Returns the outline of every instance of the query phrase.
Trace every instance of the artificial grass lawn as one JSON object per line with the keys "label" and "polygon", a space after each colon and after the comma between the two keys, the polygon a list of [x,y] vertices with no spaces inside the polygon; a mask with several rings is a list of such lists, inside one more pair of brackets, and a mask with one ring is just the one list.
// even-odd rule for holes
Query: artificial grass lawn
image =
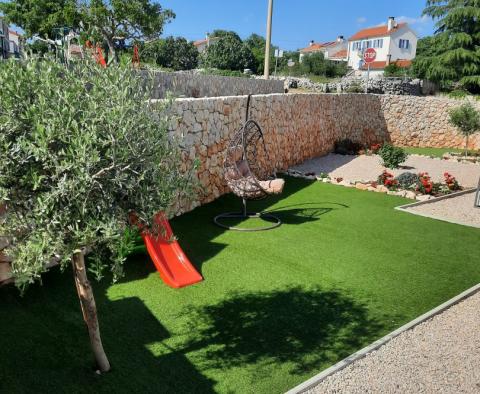
{"label": "artificial grass lawn", "polygon": [[[460,153],[464,153],[464,149],[452,148],[431,148],[409,147],[403,147],[403,148],[407,153],[411,154],[415,154],[441,158],[445,153],[451,152]],[[475,151],[470,151],[470,153],[475,153]]]}
{"label": "artificial grass lawn", "polygon": [[93,374],[87,333],[84,328],[70,271],[62,275],[56,269],[43,276],[44,286],[33,285],[22,299],[13,288],[0,289],[0,319],[3,328],[0,338],[0,392],[91,392],[100,393],[159,392],[213,392],[268,393],[283,392],[378,338],[479,282],[478,250],[480,230],[433,220],[394,210],[395,206],[407,203],[404,199],[321,183],[289,178],[283,197],[253,204],[277,211],[284,224],[276,230],[257,233],[224,232],[211,223],[216,213],[236,209],[239,201],[230,195],[173,220],[172,224],[186,252],[204,275],[205,282],[179,290],[166,288],[144,253],[132,256],[126,265],[126,278],[112,286],[107,282],[94,284],[103,339],[114,370],[103,376]]}

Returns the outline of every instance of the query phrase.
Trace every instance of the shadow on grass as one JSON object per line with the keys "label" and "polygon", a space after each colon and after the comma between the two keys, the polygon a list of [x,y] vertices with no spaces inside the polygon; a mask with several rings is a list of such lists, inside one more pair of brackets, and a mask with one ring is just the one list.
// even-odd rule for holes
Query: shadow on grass
{"label": "shadow on grass", "polygon": [[[144,392],[173,393],[186,392],[213,393],[215,381],[206,377],[180,352],[168,351],[155,355],[149,347],[162,342],[171,337],[170,333],[151,312],[139,297],[127,297],[112,301],[105,295],[110,282],[92,283],[96,297],[103,343],[112,366],[110,373],[99,376],[94,373],[94,364],[70,269],[62,275],[57,267],[44,276],[44,285],[34,284],[24,296],[20,297],[18,291],[12,286],[0,288],[0,322],[9,321],[8,325],[0,336],[1,363],[0,370],[0,393],[25,393],[33,391],[37,393],[121,393]],[[134,276],[133,270],[131,266],[128,273]]]}
{"label": "shadow on grass", "polygon": [[260,363],[292,363],[291,373],[304,373],[311,370],[317,370],[323,364],[338,361],[377,337],[384,327],[378,321],[371,319],[365,306],[336,290],[323,290],[319,288],[305,289],[296,287],[268,292],[246,293],[236,293],[218,304],[204,306],[198,309],[183,311],[188,317],[188,323],[185,328],[186,337],[185,352],[200,351],[192,356],[203,367],[221,369]]}

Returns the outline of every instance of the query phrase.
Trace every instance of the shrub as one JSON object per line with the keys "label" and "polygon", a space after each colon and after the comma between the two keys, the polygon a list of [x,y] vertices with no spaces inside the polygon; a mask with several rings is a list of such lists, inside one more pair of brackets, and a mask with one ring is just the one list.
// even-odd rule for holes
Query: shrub
{"label": "shrub", "polygon": [[444,175],[445,183],[448,188],[448,190],[453,191],[461,190],[461,188],[456,178],[447,172],[445,172]]}
{"label": "shrub", "polygon": [[364,93],[365,91],[360,85],[359,83],[355,82],[351,84],[346,90],[347,93]]}
{"label": "shrub", "polygon": [[424,194],[428,194],[433,195],[437,194],[441,191],[442,187],[441,183],[437,183],[432,181],[431,178],[427,172],[423,172],[423,173],[418,174],[419,179],[416,190],[421,193]]}
{"label": "shrub", "polygon": [[457,89],[455,90],[453,90],[447,94],[449,98],[460,99],[464,99],[468,94],[467,90]]}
{"label": "shrub", "polygon": [[450,123],[459,129],[460,132],[464,135],[466,139],[465,146],[465,156],[469,155],[468,154],[468,146],[469,136],[474,134],[480,130],[480,112],[475,109],[471,103],[466,103],[458,107],[450,110]]}
{"label": "shrub", "polygon": [[407,159],[408,155],[402,148],[398,147],[389,144],[385,144],[379,149],[378,153],[382,159],[385,167],[393,169],[397,168]]}
{"label": "shrub", "polygon": [[390,189],[397,189],[398,185],[398,181],[394,178],[394,175],[390,173],[386,170],[384,170],[382,174],[378,177],[377,182],[377,183],[385,186]]}
{"label": "shrub", "polygon": [[372,144],[370,148],[370,150],[373,154],[377,154],[380,149],[381,149],[382,145],[379,143],[375,143],[377,144]]}
{"label": "shrub", "polygon": [[401,189],[415,189],[419,181],[419,176],[416,174],[409,172],[405,172],[395,177]]}
{"label": "shrub", "polygon": [[334,152],[338,154],[345,155],[357,155],[359,152],[363,147],[360,143],[356,142],[353,141],[347,138],[348,139],[339,140],[335,142],[334,148]]}

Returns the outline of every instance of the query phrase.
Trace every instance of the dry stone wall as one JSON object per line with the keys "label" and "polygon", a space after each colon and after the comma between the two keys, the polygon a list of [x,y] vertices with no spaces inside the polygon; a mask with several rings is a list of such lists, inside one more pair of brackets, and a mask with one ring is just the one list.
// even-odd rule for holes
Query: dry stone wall
{"label": "dry stone wall", "polygon": [[284,85],[282,81],[274,80],[256,79],[244,77],[229,77],[210,75],[193,74],[184,72],[155,72],[152,99],[161,99],[166,97],[167,91],[177,97],[191,97],[198,98],[207,97],[232,96],[254,94],[261,94],[284,93]]}
{"label": "dry stone wall", "polygon": [[[364,95],[272,94],[252,97],[250,115],[262,126],[270,159],[262,158],[263,165],[270,169],[284,170],[307,159],[330,152],[336,139],[347,137],[372,143],[384,140],[384,120],[380,109],[382,104],[376,95]],[[229,191],[223,179],[223,162],[227,145],[236,131],[241,127],[245,119],[247,96],[240,97],[223,97],[204,99],[179,99],[175,101],[171,110],[174,117],[171,126],[171,133],[181,141],[184,151],[184,169],[191,168],[195,160],[199,160],[198,178],[204,190],[197,200],[189,204],[181,203],[177,210],[180,213],[212,200]]]}
{"label": "dry stone wall", "polygon": [[[389,139],[394,143],[400,146],[423,147],[437,147],[442,148],[463,147],[465,143],[465,139],[449,122],[449,110],[462,104],[462,101],[443,97],[426,97],[396,96],[386,95],[381,97],[382,105],[382,110],[386,123]],[[478,133],[471,138],[470,147],[473,149],[480,149],[480,133]],[[473,105],[480,111],[480,103],[474,101]]]}
{"label": "dry stone wall", "polygon": [[[434,147],[463,147],[464,140],[448,122],[448,109],[461,104],[461,102],[445,98],[354,94],[277,94],[253,96],[251,104],[251,117],[259,123],[263,129],[270,156],[269,160],[262,158],[264,165],[271,169],[284,170],[307,159],[330,152],[337,139],[348,138],[367,144],[388,141],[400,146]],[[171,110],[174,116],[170,131],[180,140],[184,150],[184,161],[182,165],[185,170],[192,167],[194,161],[199,160],[197,175],[204,191],[193,203],[180,202],[176,210],[181,213],[215,199],[229,190],[223,179],[223,162],[227,144],[245,120],[247,96],[198,99],[179,99],[174,102]],[[480,148],[480,135],[472,138],[471,148]]]}

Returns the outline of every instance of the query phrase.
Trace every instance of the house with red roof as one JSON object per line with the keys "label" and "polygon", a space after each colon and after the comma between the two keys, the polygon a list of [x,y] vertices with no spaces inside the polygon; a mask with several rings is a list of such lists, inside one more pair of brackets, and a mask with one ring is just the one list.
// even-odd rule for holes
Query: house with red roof
{"label": "house with red roof", "polygon": [[387,23],[383,25],[362,29],[349,38],[348,47],[348,66],[359,73],[362,73],[367,70],[367,66],[363,60],[363,52],[368,48],[374,48],[376,51],[376,58],[374,62],[370,63],[370,73],[374,75],[382,75],[386,66],[392,63],[396,63],[400,67],[405,68],[410,66],[413,59],[415,58],[418,38],[416,32],[406,23],[397,23],[394,17],[389,17]]}
{"label": "house with red roof", "polygon": [[319,52],[323,53],[325,58],[334,61],[347,61],[348,56],[348,43],[343,36],[340,36],[334,41],[325,42],[321,43],[317,43],[313,41],[310,42],[309,46],[300,50],[300,56],[299,61],[302,62],[303,58],[310,54]]}
{"label": "house with red roof", "polygon": [[198,50],[200,54],[201,53],[205,52],[208,47],[212,44],[220,40],[222,38],[218,37],[211,37],[207,32],[205,39],[202,39],[194,41],[193,44],[197,49]]}

